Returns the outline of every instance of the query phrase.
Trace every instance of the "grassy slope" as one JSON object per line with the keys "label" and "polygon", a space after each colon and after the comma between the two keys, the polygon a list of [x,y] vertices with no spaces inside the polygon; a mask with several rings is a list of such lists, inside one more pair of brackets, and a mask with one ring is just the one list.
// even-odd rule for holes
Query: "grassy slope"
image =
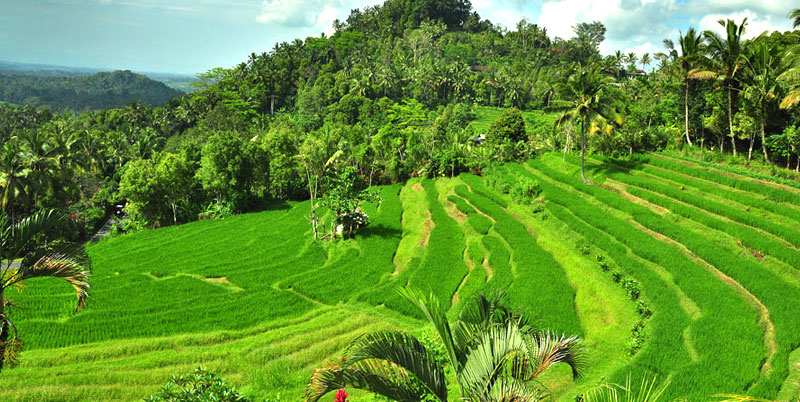
{"label": "grassy slope", "polygon": [[[33,281],[15,300],[27,308],[15,314],[27,345],[20,366],[0,375],[0,400],[137,400],[151,393],[172,374],[189,371],[201,364],[218,371],[254,399],[298,400],[311,369],[337,354],[357,333],[388,328],[430,332],[394,295],[393,289],[409,282],[430,288],[457,308],[462,300],[484,286],[511,285],[516,300],[528,311],[545,315],[549,308],[560,311],[557,317],[537,316],[542,323],[585,336],[591,365],[584,380],[573,383],[565,370],[557,369],[542,378],[558,400],[571,400],[575,394],[606,378],[621,379],[630,371],[649,367],[674,380],[674,386],[684,388],[688,379],[714,376],[713,372],[697,372],[720,358],[712,329],[731,326],[716,316],[714,302],[690,286],[682,272],[648,254],[635,256],[637,244],[622,245],[592,228],[567,209],[549,204],[546,219],[483,186],[478,178],[468,176],[380,188],[384,202],[367,208],[373,223],[359,238],[321,247],[308,242],[307,203],[289,204],[275,210],[217,221],[195,223],[112,239],[89,248],[94,261],[93,294],[88,310],[74,316],[69,313],[73,300],[68,286],[52,281]],[[638,279],[655,314],[649,321],[647,345],[631,360],[626,351],[632,325],[638,318],[624,291],[600,270],[593,256],[577,251],[577,244],[593,240],[597,250],[619,269]],[[628,215],[627,208],[610,207],[537,170],[529,173],[603,213],[632,225],[633,232],[645,230]],[[795,394],[800,355],[790,352],[782,316],[778,314],[779,368],[790,369],[779,396]],[[764,353],[759,328],[747,319],[735,344],[751,345],[743,358]],[[709,287],[748,317],[756,315],[732,289],[710,280]],[[709,238],[726,245],[720,252],[735,255],[735,241],[722,231],[706,231]],[[563,289],[552,295],[525,291],[539,288],[541,275],[555,276],[545,281]],[[704,233],[701,223],[670,218],[671,223],[689,233]],[[546,156],[546,165],[575,177],[575,166]],[[787,376],[772,375],[758,393],[778,392],[775,383]],[[671,395],[698,395],[703,393],[678,388]],[[674,347],[677,355],[671,360],[662,355]],[[767,257],[765,270],[779,263]],[[736,369],[751,373],[749,362]],[[773,212],[753,215],[774,219]],[[737,256],[747,259],[746,251],[740,249]],[[685,266],[701,270],[688,259]],[[741,378],[736,372],[725,376]]]}
{"label": "grassy slope", "polygon": [[[796,321],[788,316],[796,316],[800,309],[796,303],[797,298],[788,295],[797,293],[796,282],[783,275],[782,281],[773,276],[775,261],[771,260],[767,249],[760,250],[768,257],[762,261],[743,251],[727,245],[736,243],[738,239],[729,237],[723,232],[712,230],[720,228],[702,227],[703,221],[692,221],[669,216],[659,224],[640,212],[636,212],[635,220],[686,245],[686,250],[727,274],[767,308],[769,322],[765,325],[775,325],[771,330],[762,325],[764,331],[775,331],[764,334],[765,345],[770,334],[777,343],[768,349],[766,365],[761,367],[762,374],[748,391],[756,394],[773,398],[781,387],[780,397],[786,398],[798,389],[794,379],[798,353],[788,354],[798,343]],[[719,179],[726,185],[718,184],[719,188],[729,192],[734,188],[749,188],[756,192],[747,194],[756,198],[760,192],[776,204],[768,209],[774,209],[793,196],[790,191],[760,188],[749,186],[747,178],[728,175]],[[633,176],[621,175],[609,166],[590,162],[590,170],[601,174],[596,179],[600,184],[605,176],[625,181]],[[745,211],[754,216],[765,216],[765,212],[749,208]],[[713,204],[699,202],[694,205],[697,209],[708,208]],[[714,366],[721,366],[720,356],[716,354]],[[761,218],[752,218],[752,226],[758,226]],[[676,170],[685,170],[684,165],[675,165]],[[673,194],[661,192],[661,195],[684,196],[677,193]],[[608,203],[614,199],[603,196],[604,202]],[[636,208],[625,207],[621,210],[636,211]],[[729,213],[716,207],[716,213]],[[736,211],[735,205],[729,202],[732,211]],[[658,163],[662,167],[672,167],[668,164]],[[576,163],[573,157],[572,163],[574,171]],[[643,195],[628,189],[629,193]],[[673,207],[669,203],[660,205]],[[787,245],[793,252],[797,250]],[[703,237],[710,240],[704,243]],[[776,296],[782,292],[786,295]],[[789,379],[785,378],[791,372]]]}

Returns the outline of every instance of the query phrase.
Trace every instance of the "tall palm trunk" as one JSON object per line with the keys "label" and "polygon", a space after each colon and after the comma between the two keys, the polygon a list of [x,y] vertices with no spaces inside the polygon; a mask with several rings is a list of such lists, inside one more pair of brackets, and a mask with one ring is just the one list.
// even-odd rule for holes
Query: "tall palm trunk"
{"label": "tall palm trunk", "polygon": [[688,145],[691,146],[693,145],[690,138],[689,131],[689,109],[688,105],[689,99],[689,84],[687,80],[684,84],[685,88],[685,134]]}
{"label": "tall palm trunk", "polygon": [[590,184],[585,175],[585,165],[586,143],[586,117],[583,117],[581,124],[581,140],[582,144],[581,163],[581,177],[585,184]]}
{"label": "tall palm trunk", "polygon": [[[3,292],[4,288],[0,287],[0,373],[3,369],[6,351],[6,346],[8,341],[10,328],[9,329],[8,323],[5,316],[5,301],[3,297]],[[10,260],[9,262],[9,268],[10,266]]]}
{"label": "tall palm trunk", "polygon": [[766,163],[770,163],[767,149],[765,133],[765,125],[764,110],[763,103],[760,107],[760,127],[762,143],[762,147]]}
{"label": "tall palm trunk", "polygon": [[729,86],[728,91],[728,110],[729,130],[729,134],[731,138],[732,147],[733,149],[733,154],[735,158],[737,156],[737,152],[735,138],[732,121],[732,90]]}
{"label": "tall palm trunk", "polygon": [[751,133],[750,136],[750,140],[748,152],[748,161],[751,161],[752,159],[753,147],[754,145],[755,133]]}

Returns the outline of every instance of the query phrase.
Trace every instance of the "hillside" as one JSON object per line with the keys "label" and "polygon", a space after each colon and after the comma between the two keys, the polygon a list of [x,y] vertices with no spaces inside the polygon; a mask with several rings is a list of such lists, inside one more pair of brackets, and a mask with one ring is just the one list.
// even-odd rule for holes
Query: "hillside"
{"label": "hillside", "polygon": [[54,74],[41,74],[22,71],[9,71],[0,71],[0,101],[23,105],[30,105],[38,107],[45,107],[58,111],[70,110],[79,111],[120,108],[135,100],[150,106],[163,106],[168,100],[184,94],[146,76],[128,71],[100,72],[90,75]]}
{"label": "hillside", "polygon": [[[382,202],[365,208],[373,223],[355,239],[320,246],[309,241],[308,202],[279,204],[268,211],[212,221],[202,221],[113,238],[88,248],[94,263],[90,306],[79,315],[70,315],[73,299],[67,285],[53,281],[33,281],[15,300],[25,308],[14,315],[27,346],[18,367],[0,376],[1,400],[138,400],[151,393],[173,373],[187,372],[201,364],[219,372],[255,400],[297,400],[312,369],[340,352],[354,336],[369,330],[396,328],[432,334],[392,290],[407,283],[434,292],[456,312],[463,300],[481,288],[507,288],[513,302],[544,327],[584,337],[590,354],[586,378],[573,384],[564,370],[548,374],[544,380],[558,400],[566,401],[605,378],[618,381],[652,372],[672,381],[664,400],[681,397],[702,401],[717,393],[744,392],[783,400],[797,394],[800,377],[800,297],[800,235],[794,229],[800,221],[800,189],[735,173],[683,157],[652,154],[627,160],[590,159],[587,167],[595,186],[586,186],[579,179],[579,159],[552,153],[523,164],[509,164],[491,176],[498,187],[477,176],[420,180],[380,188]],[[523,179],[537,180],[544,196],[532,205],[520,204],[498,189]]]}

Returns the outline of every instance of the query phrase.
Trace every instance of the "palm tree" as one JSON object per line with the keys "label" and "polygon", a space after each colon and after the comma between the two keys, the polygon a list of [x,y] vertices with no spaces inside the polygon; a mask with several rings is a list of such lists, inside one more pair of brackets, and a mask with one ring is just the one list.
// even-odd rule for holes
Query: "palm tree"
{"label": "palm tree", "polygon": [[667,70],[680,79],[684,87],[684,112],[685,134],[687,143],[692,147],[692,143],[689,131],[689,94],[690,84],[692,80],[712,78],[713,74],[701,68],[708,62],[704,55],[705,51],[703,43],[702,35],[693,28],[689,28],[685,35],[679,32],[679,38],[680,54],[676,48],[672,40],[666,38],[663,42],[665,46],[669,49],[668,55],[658,55],[663,59],[670,59],[671,62]]}
{"label": "palm tree", "polygon": [[[4,296],[5,290],[22,285],[27,279],[46,277],[59,278],[65,280],[74,288],[77,298],[76,312],[84,307],[88,293],[88,268],[77,250],[54,253],[41,250],[29,252],[33,239],[64,222],[64,216],[53,210],[41,211],[18,222],[13,222],[4,211],[0,209],[0,262],[6,263],[0,267],[0,372],[8,356],[13,361],[13,351],[17,349],[16,328],[9,318],[8,308],[11,304]],[[17,267],[13,267],[12,261],[24,257]],[[11,338],[12,330],[15,336]]]}
{"label": "palm tree", "polygon": [[765,38],[758,38],[764,40],[758,40],[748,47],[748,51],[745,58],[748,75],[745,92],[745,96],[755,101],[758,107],[762,144],[765,160],[769,163],[769,158],[766,145],[765,120],[765,107],[776,98],[778,89],[778,77],[786,68],[785,60],[779,52],[779,47]]}
{"label": "palm tree", "polygon": [[389,331],[366,334],[354,340],[340,359],[315,370],[307,386],[306,401],[315,402],[328,392],[347,386],[364,389],[398,401],[420,401],[427,397],[443,402],[448,400],[448,389],[444,365],[449,363],[455,375],[463,401],[536,401],[544,396],[544,388],[534,379],[547,368],[558,363],[566,363],[571,367],[574,379],[581,376],[584,363],[580,340],[574,337],[555,336],[551,333],[535,330],[519,315],[508,311],[504,304],[504,296],[501,292],[489,297],[479,294],[467,303],[456,321],[452,324],[447,321],[446,311],[436,298],[408,289],[401,289],[400,294],[415,306],[435,328],[446,352],[445,362],[440,361],[432,350],[415,337],[406,333]]}
{"label": "palm tree", "polygon": [[625,56],[626,61],[629,65],[629,69],[631,70],[635,70],[636,63],[638,62],[638,57],[635,52],[630,52]]}
{"label": "palm tree", "polygon": [[[786,84],[786,86],[789,91],[780,104],[780,109],[788,109],[800,103],[800,45],[796,45],[789,48],[785,56],[785,61],[786,59],[791,66],[779,76],[779,80]],[[788,17],[793,19],[793,28],[800,26],[800,8],[793,10]]]}
{"label": "palm tree", "polygon": [[646,67],[650,65],[651,63],[651,58],[649,53],[644,53],[641,58],[640,61],[640,62],[642,65],[642,70],[645,70],[646,72]]}
{"label": "palm tree", "polygon": [[614,79],[606,75],[596,66],[582,66],[578,64],[574,71],[568,78],[565,84],[560,88],[562,99],[553,101],[550,110],[562,113],[555,123],[555,127],[560,127],[569,122],[579,123],[581,128],[581,175],[584,183],[590,184],[586,178],[584,168],[586,148],[586,134],[590,127],[603,121],[621,124],[621,118],[615,109],[620,100],[619,92],[608,90],[615,83]]}
{"label": "palm tree", "polygon": [[25,164],[21,157],[21,153],[17,141],[8,141],[0,150],[0,209],[7,212],[14,221],[14,208],[20,201],[25,202],[30,200],[29,194],[34,183],[32,179],[32,171]]}
{"label": "palm tree", "polygon": [[718,23],[726,29],[726,35],[724,38],[720,35],[712,31],[708,30],[704,32],[716,71],[718,77],[722,82],[723,87],[727,89],[728,103],[728,108],[729,133],[733,148],[733,156],[737,155],[735,136],[733,129],[733,94],[737,78],[737,74],[740,70],[744,60],[743,55],[742,38],[748,18],[744,18],[741,24],[736,24],[732,19],[724,20],[719,20]]}

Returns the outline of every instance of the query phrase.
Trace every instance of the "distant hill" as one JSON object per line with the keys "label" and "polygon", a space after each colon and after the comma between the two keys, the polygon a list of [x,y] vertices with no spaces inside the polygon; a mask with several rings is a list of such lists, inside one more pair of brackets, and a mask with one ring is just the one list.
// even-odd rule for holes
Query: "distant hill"
{"label": "distant hill", "polygon": [[[19,74],[42,76],[64,76],[81,75],[86,76],[101,72],[111,71],[111,69],[91,67],[79,67],[56,65],[0,61],[0,74],[4,73],[13,72]],[[187,93],[195,90],[190,84],[199,80],[195,75],[171,73],[138,71],[134,70],[133,72],[146,76],[153,80],[161,82],[165,84],[169,87]]]}
{"label": "distant hill", "polygon": [[0,72],[0,100],[11,103],[46,107],[60,111],[67,110],[82,111],[117,108],[128,104],[134,99],[151,106],[161,106],[171,99],[184,93],[146,76],[128,71],[100,72],[88,75],[75,71],[51,69],[34,71],[5,69]]}

